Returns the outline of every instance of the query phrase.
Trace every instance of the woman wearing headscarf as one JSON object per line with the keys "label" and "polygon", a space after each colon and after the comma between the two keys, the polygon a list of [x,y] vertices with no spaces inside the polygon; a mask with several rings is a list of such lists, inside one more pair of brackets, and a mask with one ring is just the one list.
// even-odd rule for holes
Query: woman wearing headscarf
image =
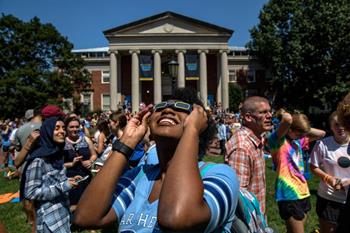
{"label": "woman wearing headscarf", "polygon": [[68,191],[78,185],[76,180],[82,177],[67,178],[63,163],[63,150],[65,143],[65,125],[61,117],[48,117],[43,123],[40,130],[40,136],[39,147],[34,150],[28,157],[28,161],[23,173],[21,187],[21,191],[27,199],[34,201],[37,218],[36,223],[37,232],[41,233],[58,232],[70,232],[70,221],[69,204]]}

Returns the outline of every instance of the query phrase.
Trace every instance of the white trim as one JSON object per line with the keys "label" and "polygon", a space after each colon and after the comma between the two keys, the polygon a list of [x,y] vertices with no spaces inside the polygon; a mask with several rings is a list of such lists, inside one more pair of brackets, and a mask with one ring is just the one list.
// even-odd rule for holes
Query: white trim
{"label": "white trim", "polygon": [[104,109],[104,105],[103,101],[104,97],[103,99],[104,96],[109,96],[110,99],[110,94],[108,93],[102,93],[101,96],[101,110],[104,111],[109,111],[110,109],[110,102],[109,104],[109,108],[108,109]]}
{"label": "white trim", "polygon": [[[109,84],[110,82],[110,70],[101,70],[101,83],[104,84]],[[104,72],[108,72],[108,77],[109,81],[108,82],[104,81]]]}
{"label": "white trim", "polygon": [[237,77],[236,70],[229,70],[229,82],[235,82],[233,83],[237,82]]}
{"label": "white trim", "polygon": [[81,95],[81,102],[84,103],[85,97],[84,99],[84,95],[90,95],[90,100],[89,102],[90,106],[89,110],[92,111],[93,111],[93,92],[83,92],[79,95]]}
{"label": "white trim", "polygon": [[73,49],[72,51],[73,53],[88,52],[107,52],[109,51],[109,47],[97,47],[99,48],[94,48],[78,49]]}

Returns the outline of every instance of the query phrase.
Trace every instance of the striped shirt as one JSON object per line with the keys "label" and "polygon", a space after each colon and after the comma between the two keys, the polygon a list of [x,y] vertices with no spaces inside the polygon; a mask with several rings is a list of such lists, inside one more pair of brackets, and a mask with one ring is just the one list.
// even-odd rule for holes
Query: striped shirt
{"label": "striped shirt", "polygon": [[[120,232],[128,232],[129,229],[133,232],[161,232],[157,222],[157,216],[158,200],[149,203],[148,198],[151,192],[154,182],[160,171],[159,165],[143,165],[129,171],[120,179],[113,196],[113,208],[117,216],[119,223],[119,228]],[[239,188],[237,179],[234,172],[229,166],[222,164],[215,164],[203,175],[204,193],[203,197],[211,211],[211,218],[205,232],[230,232],[231,227],[237,202]]]}
{"label": "striped shirt", "polygon": [[265,171],[265,163],[263,153],[263,145],[262,140],[257,137],[249,128],[243,126],[234,132],[232,136],[226,144],[226,151],[225,162],[231,166],[235,170],[240,183],[240,187],[246,189],[251,192],[256,196],[260,203],[262,212],[265,213],[266,188]]}

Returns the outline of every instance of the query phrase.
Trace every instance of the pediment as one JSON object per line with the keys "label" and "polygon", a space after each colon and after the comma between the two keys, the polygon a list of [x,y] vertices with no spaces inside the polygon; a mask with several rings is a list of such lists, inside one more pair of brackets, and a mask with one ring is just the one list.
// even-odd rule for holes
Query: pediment
{"label": "pediment", "polygon": [[180,25],[179,22],[170,22],[170,20],[165,20],[160,22],[159,22],[155,25],[147,25],[151,27],[148,27],[140,28],[144,30],[139,30],[138,33],[152,34],[156,34],[161,33],[159,34],[170,33],[182,33],[180,34],[187,33],[195,33],[199,31],[197,28],[192,27],[189,25]]}
{"label": "pediment", "polygon": [[146,18],[104,31],[106,37],[130,36],[141,35],[154,35],[159,36],[173,34],[188,35],[195,34],[230,35],[234,32],[232,30],[220,27],[209,23],[185,16],[181,15],[171,12],[164,12],[164,13]]}

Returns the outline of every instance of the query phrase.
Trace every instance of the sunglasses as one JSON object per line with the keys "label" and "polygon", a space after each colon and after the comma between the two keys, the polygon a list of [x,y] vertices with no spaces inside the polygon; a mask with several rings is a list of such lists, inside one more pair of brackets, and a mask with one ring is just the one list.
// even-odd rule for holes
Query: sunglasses
{"label": "sunglasses", "polygon": [[338,158],[337,162],[340,167],[344,168],[348,168],[350,165],[350,159],[344,156],[342,156]]}
{"label": "sunglasses", "polygon": [[154,106],[153,110],[156,111],[160,111],[166,108],[171,108],[175,110],[182,111],[187,113],[190,114],[192,110],[192,105],[188,103],[180,101],[174,100],[167,100],[169,101],[161,102],[159,103]]}

